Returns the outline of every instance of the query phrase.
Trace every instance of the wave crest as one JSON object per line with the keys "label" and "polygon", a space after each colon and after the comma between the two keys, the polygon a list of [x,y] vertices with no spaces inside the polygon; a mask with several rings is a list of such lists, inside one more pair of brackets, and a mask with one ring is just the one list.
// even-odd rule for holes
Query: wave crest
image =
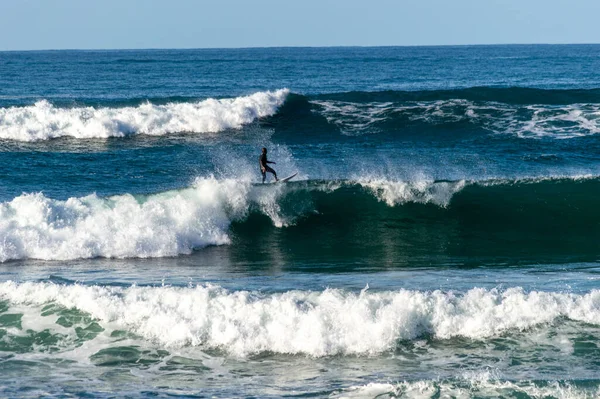
{"label": "wave crest", "polygon": [[600,391],[597,381],[589,381],[586,385],[579,381],[533,381],[529,380],[519,381],[508,381],[490,377],[484,374],[480,376],[470,377],[466,376],[462,378],[412,381],[405,381],[393,384],[389,383],[370,383],[366,385],[351,387],[342,391],[334,392],[329,398],[349,399],[356,398],[395,398],[399,397],[420,399],[427,398],[493,398],[508,397],[533,398],[589,399],[599,397]]}
{"label": "wave crest", "polygon": [[[498,336],[509,330],[522,331],[563,318],[600,325],[600,291],[595,290],[583,295],[547,292],[526,292],[519,288],[501,290],[471,289],[465,293],[408,291],[371,292],[366,289],[358,293],[335,289],[320,291],[293,291],[269,294],[246,291],[229,291],[214,285],[190,287],[132,287],[126,288],[27,282],[23,283],[6,282],[0,284],[0,297],[13,305],[26,305],[37,312],[49,303],[69,309],[77,309],[88,314],[99,322],[109,336],[112,329],[124,329],[166,347],[197,346],[224,350],[239,356],[267,352],[318,356],[375,354],[396,349],[397,341],[417,339],[430,336],[440,339],[459,337],[482,339]],[[48,325],[47,318],[42,325]]]}
{"label": "wave crest", "polygon": [[202,133],[214,133],[229,129],[236,129],[257,119],[275,114],[287,97],[289,90],[283,89],[275,91],[258,92],[251,95],[228,99],[211,99],[190,103],[173,103],[162,105],[155,105],[149,102],[135,107],[107,108],[84,107],[64,108],[56,107],[44,99],[31,106],[20,107],[0,108],[0,138],[22,141],[33,141],[46,140],[65,136],[77,138],[97,138],[120,137],[137,134],[155,135],[159,136],[171,133],[187,132]]}
{"label": "wave crest", "polygon": [[231,218],[246,211],[244,196],[224,195],[224,192],[243,192],[248,187],[232,181],[217,182],[208,178],[192,188],[144,197],[135,197],[129,194],[100,199],[95,194],[80,198],[71,198],[65,201],[53,200],[40,193],[22,195],[9,202],[0,205],[0,233],[4,237],[0,245],[0,261],[27,258],[50,259],[69,259],[99,257],[142,257],[173,256],[189,253],[195,248],[229,243],[227,232]]}
{"label": "wave crest", "polygon": [[[403,249],[408,244],[418,252],[452,251],[464,248],[517,253],[519,248],[530,244],[549,255],[554,250],[589,254],[597,253],[597,224],[600,219],[595,200],[600,192],[600,179],[592,176],[476,181],[418,181],[408,182],[380,179],[334,180],[312,180],[270,185],[253,184],[247,181],[200,178],[189,188],[148,195],[127,194],[104,198],[94,195],[57,201],[40,194],[24,194],[0,205],[0,261],[31,258],[53,260],[99,257],[150,257],[175,256],[211,245],[231,244],[231,231],[238,244],[256,243],[256,232],[269,236],[275,229],[296,226],[277,235],[280,245],[312,247],[322,238],[338,240],[342,244],[359,249],[362,245],[386,246],[387,250],[398,249],[397,256],[411,256]],[[440,241],[452,244],[445,247],[437,247]],[[328,236],[338,230],[345,234]],[[488,241],[505,246],[487,245]],[[460,231],[471,231],[469,236]]]}
{"label": "wave crest", "polygon": [[391,206],[401,205],[407,203],[434,204],[444,208],[448,206],[454,194],[462,190],[466,184],[465,180],[450,182],[419,181],[415,182],[389,181],[381,179],[375,180],[358,180],[358,184],[368,189],[380,200]]}

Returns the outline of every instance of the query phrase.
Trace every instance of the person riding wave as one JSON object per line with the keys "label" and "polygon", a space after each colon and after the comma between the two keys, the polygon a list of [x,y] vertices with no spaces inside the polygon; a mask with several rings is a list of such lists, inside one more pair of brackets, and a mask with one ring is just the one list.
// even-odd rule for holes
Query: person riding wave
{"label": "person riding wave", "polygon": [[269,161],[267,159],[267,149],[263,147],[262,152],[259,158],[259,163],[262,175],[262,183],[264,183],[266,178],[266,172],[270,172],[274,175],[275,181],[278,181],[277,175],[275,171],[270,166],[269,168],[268,164],[276,164],[275,162]]}

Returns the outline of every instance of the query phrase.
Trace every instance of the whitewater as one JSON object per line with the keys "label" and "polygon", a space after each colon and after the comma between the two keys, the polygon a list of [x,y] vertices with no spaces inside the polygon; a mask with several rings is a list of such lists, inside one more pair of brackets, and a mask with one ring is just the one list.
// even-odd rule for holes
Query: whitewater
{"label": "whitewater", "polygon": [[[192,346],[207,348],[220,348],[236,356],[245,356],[262,352],[289,354],[305,354],[313,356],[358,355],[366,356],[394,350],[398,341],[422,339],[427,336],[440,340],[462,337],[477,339],[500,337],[506,332],[515,331],[533,334],[542,326],[571,320],[596,326],[600,324],[600,292],[596,290],[583,295],[542,292],[525,292],[520,287],[503,290],[472,289],[464,293],[435,291],[425,292],[402,290],[394,292],[371,292],[366,288],[357,294],[334,289],[318,292],[294,291],[272,294],[243,291],[230,292],[218,286],[174,287],[112,287],[6,282],[0,285],[0,298],[8,302],[8,313],[13,306],[27,305],[28,318],[50,318],[42,324],[47,327],[59,319],[60,309],[76,309],[98,322],[107,338],[116,330],[127,330],[165,348]],[[55,309],[49,313],[49,304]],[[69,341],[68,334],[61,339]],[[60,323],[55,328],[62,331]]]}
{"label": "whitewater", "polygon": [[288,90],[282,89],[276,91],[259,92],[251,95],[228,99],[208,99],[196,102],[171,103],[163,105],[157,105],[147,102],[134,107],[130,106],[117,108],[109,107],[56,107],[46,100],[41,100],[30,106],[18,107],[0,108],[0,138],[22,141],[46,140],[61,137],[70,137],[83,139],[117,137],[123,137],[135,134],[160,135],[185,132],[204,133],[216,133],[228,129],[239,129],[242,125],[250,123],[256,119],[274,114],[286,98]]}

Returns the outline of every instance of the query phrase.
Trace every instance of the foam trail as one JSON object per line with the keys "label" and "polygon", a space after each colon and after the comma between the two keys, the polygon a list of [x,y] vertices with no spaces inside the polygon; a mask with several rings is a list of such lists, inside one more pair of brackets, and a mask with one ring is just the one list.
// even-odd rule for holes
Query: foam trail
{"label": "foam trail", "polygon": [[515,135],[520,138],[544,138],[567,139],[592,135],[600,133],[599,117],[600,107],[597,103],[586,103],[562,105],[545,105],[541,104],[519,105],[487,101],[473,101],[462,99],[446,99],[433,101],[373,102],[360,103],[340,101],[312,101],[319,109],[328,122],[338,127],[346,135],[360,135],[404,128],[421,124],[433,126],[453,125],[464,122],[466,126],[478,126],[494,133]]}
{"label": "foam trail", "polygon": [[77,138],[95,138],[122,137],[135,134],[162,135],[181,132],[214,133],[233,128],[238,128],[259,118],[273,115],[284,102],[289,92],[286,88],[276,91],[258,92],[252,95],[228,99],[212,99],[191,103],[174,103],[163,105],[147,103],[134,107],[112,108],[77,107],[73,108],[59,108],[42,99],[33,106],[0,108],[0,138],[22,141],[31,141],[46,140],[66,136]]}
{"label": "foam trail", "polygon": [[412,291],[406,290],[356,293],[335,289],[320,291],[293,291],[269,294],[245,291],[232,292],[214,285],[199,285],[195,287],[113,287],[70,285],[34,282],[17,283],[8,281],[0,284],[0,299],[9,301],[12,306],[37,307],[41,325],[48,325],[41,313],[44,306],[49,303],[86,312],[106,329],[125,329],[165,347],[198,346],[221,349],[238,356],[264,352],[325,356],[343,354],[356,355],[375,354],[395,349],[398,340],[413,340],[430,334],[440,339],[463,337],[478,339],[498,336],[512,330],[522,331],[565,318],[600,326],[600,291],[595,290],[583,295],[552,292],[526,292],[519,288],[501,290],[471,289],[465,293]]}

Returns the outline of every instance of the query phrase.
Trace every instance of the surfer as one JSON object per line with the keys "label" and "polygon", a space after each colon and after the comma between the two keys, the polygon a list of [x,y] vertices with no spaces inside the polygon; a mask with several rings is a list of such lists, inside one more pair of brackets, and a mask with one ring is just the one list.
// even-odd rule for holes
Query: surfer
{"label": "surfer", "polygon": [[262,152],[259,158],[259,162],[262,175],[262,181],[264,184],[266,177],[266,172],[270,172],[274,175],[275,181],[278,181],[277,175],[275,171],[270,167],[266,164],[275,164],[275,162],[269,161],[267,159],[267,149],[263,147]]}

